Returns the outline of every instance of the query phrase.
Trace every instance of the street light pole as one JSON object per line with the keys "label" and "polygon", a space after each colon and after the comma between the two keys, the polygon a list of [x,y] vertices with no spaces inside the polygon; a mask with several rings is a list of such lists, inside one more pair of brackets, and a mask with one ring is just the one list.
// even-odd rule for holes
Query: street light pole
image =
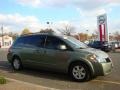
{"label": "street light pole", "polygon": [[80,34],[78,32],[78,38],[80,42]]}
{"label": "street light pole", "polygon": [[2,38],[2,46],[4,46],[4,42],[3,35],[3,26],[1,26],[1,30]]}
{"label": "street light pole", "polygon": [[53,23],[48,21],[47,23],[46,21],[47,27],[47,29],[52,29],[52,25]]}
{"label": "street light pole", "polygon": [[47,24],[47,29],[50,29],[50,22],[46,22]]}
{"label": "street light pole", "polygon": [[87,36],[87,41],[88,39],[88,30],[86,30]]}

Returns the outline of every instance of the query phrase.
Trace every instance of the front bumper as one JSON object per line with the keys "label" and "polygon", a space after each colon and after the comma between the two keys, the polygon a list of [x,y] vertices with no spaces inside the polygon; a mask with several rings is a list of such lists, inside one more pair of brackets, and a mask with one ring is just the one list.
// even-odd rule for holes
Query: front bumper
{"label": "front bumper", "polygon": [[101,63],[103,71],[103,75],[108,75],[112,70],[113,66],[112,62],[108,62],[110,63]]}
{"label": "front bumper", "polygon": [[94,72],[94,76],[102,76],[110,74],[112,70],[113,66],[112,62],[111,61],[109,62],[104,63],[94,62],[93,64]]}

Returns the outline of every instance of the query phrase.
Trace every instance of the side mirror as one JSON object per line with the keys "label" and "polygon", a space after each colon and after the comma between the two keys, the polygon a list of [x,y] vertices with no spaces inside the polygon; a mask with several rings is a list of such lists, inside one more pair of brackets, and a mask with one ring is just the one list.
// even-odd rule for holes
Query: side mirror
{"label": "side mirror", "polygon": [[59,48],[61,50],[66,50],[67,49],[66,45],[60,45]]}

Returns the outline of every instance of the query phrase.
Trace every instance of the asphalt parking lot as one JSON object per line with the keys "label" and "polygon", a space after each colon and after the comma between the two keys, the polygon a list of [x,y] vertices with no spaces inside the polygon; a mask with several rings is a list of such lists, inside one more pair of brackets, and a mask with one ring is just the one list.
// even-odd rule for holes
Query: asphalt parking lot
{"label": "asphalt parking lot", "polygon": [[86,82],[77,82],[71,81],[69,77],[67,75],[60,73],[50,72],[38,70],[29,69],[25,69],[21,71],[18,72],[14,71],[13,70],[7,60],[6,53],[7,55],[7,50],[5,49],[0,49],[0,75],[2,75],[6,77],[22,81],[32,83],[34,84],[43,86],[56,89],[73,90],[119,90],[120,88],[120,52],[114,52],[108,53],[112,59],[113,61],[114,67],[112,73],[110,75],[97,77],[90,81]]}

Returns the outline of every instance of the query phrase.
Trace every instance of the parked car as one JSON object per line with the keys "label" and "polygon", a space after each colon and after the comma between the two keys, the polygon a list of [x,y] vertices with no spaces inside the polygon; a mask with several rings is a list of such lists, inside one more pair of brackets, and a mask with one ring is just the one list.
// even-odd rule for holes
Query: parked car
{"label": "parked car", "polygon": [[118,49],[120,49],[120,41],[118,41]]}
{"label": "parked car", "polygon": [[120,49],[120,42],[118,41],[113,41],[111,42],[110,42],[112,46],[116,49]]}
{"label": "parked car", "polygon": [[25,35],[21,36],[16,40],[8,51],[8,55],[7,56],[8,60],[11,64],[14,70],[20,70],[24,67],[39,68],[39,69],[50,70],[59,72],[68,73],[72,78],[73,79],[77,81],[85,81],[89,80],[94,76],[101,76],[109,74],[111,72],[113,65],[111,59],[108,55],[108,54],[100,50],[89,48],[88,46],[74,38],[69,36],[62,36],[51,34],[43,34],[37,33],[39,34]]}
{"label": "parked car", "polygon": [[93,48],[100,49],[104,51],[108,52],[112,50],[112,45],[106,41],[95,41],[91,42],[87,45]]}

